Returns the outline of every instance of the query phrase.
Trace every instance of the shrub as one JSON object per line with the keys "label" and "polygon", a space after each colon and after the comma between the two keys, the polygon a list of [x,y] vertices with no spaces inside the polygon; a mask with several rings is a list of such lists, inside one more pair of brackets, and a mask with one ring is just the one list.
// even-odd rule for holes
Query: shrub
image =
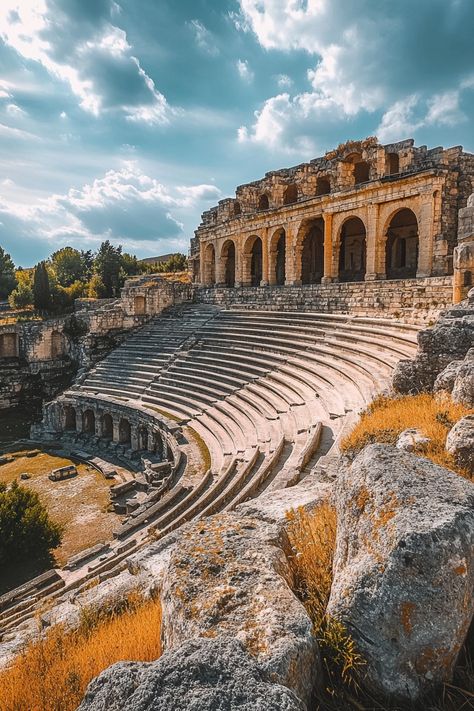
{"label": "shrub", "polygon": [[89,682],[109,665],[122,660],[153,661],[161,655],[161,606],[159,600],[151,599],[145,601],[136,593],[127,597],[119,606],[96,612],[88,609],[84,610],[79,628],[73,631],[67,631],[61,626],[55,626],[37,641],[30,644],[9,669],[0,674],[0,708],[4,711],[72,711],[80,704]]}
{"label": "shrub", "polygon": [[453,457],[445,449],[446,436],[455,422],[472,411],[464,406],[454,403],[450,396],[434,395],[427,393],[398,397],[380,396],[374,400],[364,413],[350,434],[342,441],[341,448],[348,456],[353,457],[367,445],[376,442],[396,444],[398,437],[405,429],[416,428],[431,440],[428,445],[419,448],[419,452],[437,464],[469,478],[468,472],[457,465]]}
{"label": "shrub", "polygon": [[48,561],[51,555],[51,551],[61,543],[62,527],[51,521],[45,508],[41,502],[37,493],[25,487],[19,486],[15,481],[8,489],[5,484],[0,484],[0,567],[7,567],[20,562],[23,566],[26,561]]}

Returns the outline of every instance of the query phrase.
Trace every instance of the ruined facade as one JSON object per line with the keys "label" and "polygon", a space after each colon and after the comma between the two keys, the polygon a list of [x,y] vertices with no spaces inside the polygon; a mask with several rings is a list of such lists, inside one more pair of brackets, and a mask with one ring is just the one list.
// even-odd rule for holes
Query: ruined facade
{"label": "ruined facade", "polygon": [[457,243],[458,211],[466,206],[467,200],[474,188],[474,155],[465,153],[461,147],[428,149],[424,146],[415,148],[413,139],[382,146],[375,137],[361,141],[351,141],[319,158],[292,168],[267,173],[263,179],[237,187],[235,198],[222,200],[217,206],[204,213],[191,245],[191,259],[194,282],[206,286],[252,286],[320,284],[451,275],[453,271],[453,253]]}

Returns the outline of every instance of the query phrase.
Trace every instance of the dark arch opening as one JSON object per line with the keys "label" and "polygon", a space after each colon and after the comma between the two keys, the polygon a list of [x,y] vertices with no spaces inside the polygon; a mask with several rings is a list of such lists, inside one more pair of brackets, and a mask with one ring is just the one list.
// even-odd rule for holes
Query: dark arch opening
{"label": "dark arch opening", "polygon": [[294,184],[290,184],[286,189],[284,193],[283,200],[283,204],[286,205],[291,204],[297,202],[298,194],[297,186]]}
{"label": "dark arch opening", "polygon": [[387,154],[386,159],[386,174],[391,175],[399,173],[399,157],[398,153],[393,152]]}
{"label": "dark arch opening", "polygon": [[258,210],[265,210],[269,209],[269,199],[267,194],[263,194],[259,196],[258,205]]}
{"label": "dark arch opening", "polygon": [[416,277],[418,262],[419,243],[418,232],[418,225],[416,217],[412,210],[405,208],[395,214],[391,219],[387,233],[386,252],[386,274],[388,279],[411,278]]}
{"label": "dark arch opening", "polygon": [[89,409],[84,411],[83,416],[83,431],[89,434],[95,434],[95,413]]}
{"label": "dark arch opening", "polygon": [[324,224],[322,219],[318,219],[309,224],[307,231],[302,243],[301,266],[301,278],[303,284],[309,284],[320,283],[324,273]]}
{"label": "dark arch opening", "polygon": [[362,281],[364,280],[366,269],[366,232],[365,227],[361,219],[357,217],[353,217],[346,221],[342,227],[341,234],[339,257],[339,280],[343,282]]}
{"label": "dark arch opening", "polygon": [[284,229],[281,229],[276,243],[275,268],[275,281],[277,285],[284,285],[286,277],[286,234]]}
{"label": "dark arch opening", "polygon": [[222,258],[224,261],[224,275],[225,285],[228,287],[234,287],[235,283],[235,272],[236,256],[235,245],[233,241],[227,241],[224,245],[222,249]]}
{"label": "dark arch opening", "polygon": [[64,411],[65,415],[65,430],[76,430],[77,425],[76,420],[76,409],[72,406],[67,406]]}
{"label": "dark arch opening", "polygon": [[319,196],[329,194],[331,189],[330,182],[328,178],[321,177],[317,178],[316,187],[316,196]]}
{"label": "dark arch opening", "polygon": [[128,420],[122,417],[119,424],[119,442],[122,444],[129,444],[131,441],[131,426]]}
{"label": "dark arch opening", "polygon": [[103,415],[102,422],[102,437],[109,440],[113,440],[113,420],[112,416],[108,413]]}
{"label": "dark arch opening", "polygon": [[263,252],[262,245],[262,240],[258,237],[256,237],[252,246],[251,255],[251,286],[259,286],[262,280],[263,272],[263,267],[262,256]]}
{"label": "dark arch opening", "polygon": [[237,216],[241,214],[241,207],[240,202],[236,201],[235,200],[233,209],[234,215],[235,216]]}
{"label": "dark arch opening", "polygon": [[370,177],[370,167],[368,163],[364,161],[359,161],[354,163],[354,181],[355,185],[357,185],[369,181]]}

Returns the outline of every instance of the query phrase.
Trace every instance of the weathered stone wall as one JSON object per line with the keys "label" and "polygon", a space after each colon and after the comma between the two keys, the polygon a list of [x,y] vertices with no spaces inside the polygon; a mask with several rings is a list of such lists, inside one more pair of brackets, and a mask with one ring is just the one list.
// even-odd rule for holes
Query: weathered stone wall
{"label": "weathered stone wall", "polygon": [[283,310],[314,311],[326,313],[348,313],[367,316],[393,317],[412,322],[424,322],[434,318],[440,310],[452,304],[452,277],[433,277],[422,279],[402,280],[281,287],[202,288],[195,287],[194,300],[228,307],[232,305],[264,310]]}

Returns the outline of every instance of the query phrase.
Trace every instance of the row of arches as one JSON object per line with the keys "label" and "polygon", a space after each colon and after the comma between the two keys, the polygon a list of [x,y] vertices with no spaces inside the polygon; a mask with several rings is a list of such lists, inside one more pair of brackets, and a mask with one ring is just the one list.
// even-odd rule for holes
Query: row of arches
{"label": "row of arches", "polygon": [[69,431],[80,431],[91,436],[100,436],[103,440],[113,441],[130,448],[136,433],[136,441],[133,448],[140,450],[157,451],[161,449],[161,439],[144,424],[139,424],[135,431],[127,417],[120,417],[118,421],[118,427],[114,429],[114,417],[109,413],[97,414],[91,407],[79,412],[73,405],[67,405],[64,409],[64,430]]}
{"label": "row of arches", "polygon": [[[369,162],[365,161],[360,153],[353,153],[344,160],[345,187],[351,185],[356,186],[368,182],[371,178],[371,166]],[[388,176],[398,174],[400,170],[400,163],[399,154],[395,152],[386,153],[385,164],[385,175]],[[316,185],[315,196],[321,196],[331,193],[332,188],[329,176],[321,176],[316,179]],[[288,205],[297,202],[299,195],[297,184],[289,184],[286,188],[283,194],[282,205]],[[264,192],[258,196],[257,203],[257,211],[264,211],[270,209],[270,198],[268,193]],[[234,215],[237,216],[241,214],[242,210],[240,203],[237,199],[234,203]]]}
{"label": "row of arches", "polygon": [[[385,248],[385,272],[388,279],[414,278],[417,272],[419,243],[417,218],[411,209],[405,208],[400,210],[391,218],[386,235]],[[367,260],[367,237],[364,222],[358,217],[350,217],[342,225],[337,242],[338,280],[342,282],[361,281],[365,279]],[[302,284],[319,284],[324,276],[324,222],[321,217],[306,222],[299,235],[295,251],[296,269]],[[264,278],[263,263],[264,246],[261,238],[255,235],[246,239],[241,253],[243,283],[253,286],[259,286]],[[270,284],[284,285],[286,281],[287,259],[286,229],[280,227],[271,237],[268,248],[268,280]],[[237,255],[235,242],[229,238],[222,247],[220,257],[220,283],[233,288],[236,283]],[[204,251],[204,266],[203,273],[205,284],[211,285],[216,283],[216,252],[213,244],[209,242]]]}

